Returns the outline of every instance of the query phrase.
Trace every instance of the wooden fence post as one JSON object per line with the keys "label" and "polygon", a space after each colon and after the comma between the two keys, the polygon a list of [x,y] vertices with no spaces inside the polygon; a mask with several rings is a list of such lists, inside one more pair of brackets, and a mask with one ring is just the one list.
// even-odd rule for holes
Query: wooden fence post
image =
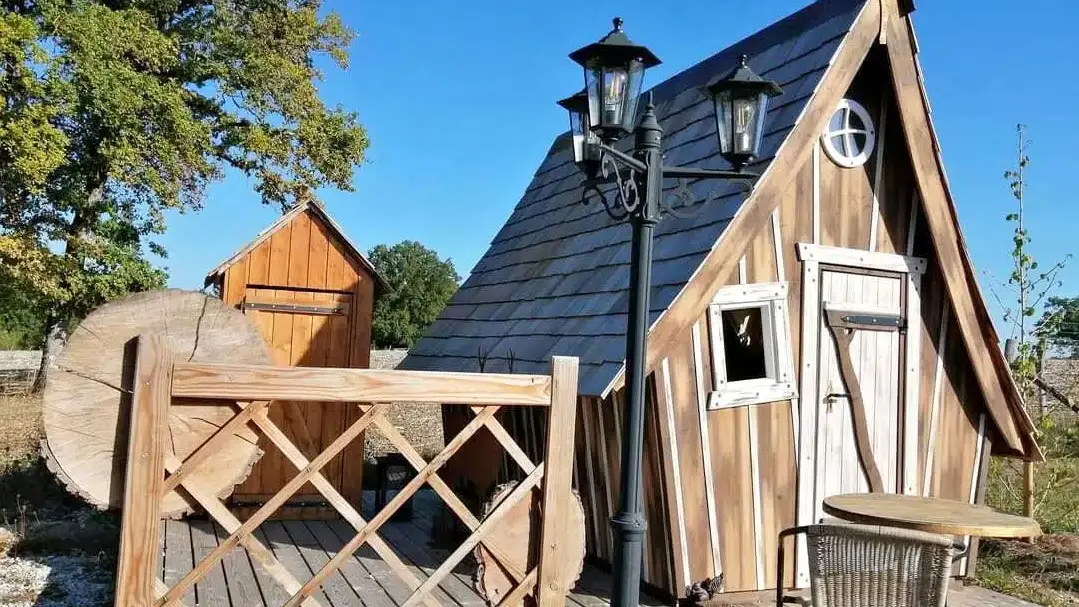
{"label": "wooden fence post", "polygon": [[543,481],[542,514],[537,588],[536,593],[538,607],[563,607],[569,589],[566,585],[566,568],[577,566],[563,556],[567,543],[571,506],[575,503],[572,497],[572,473],[577,404],[578,358],[554,356],[551,361],[552,399],[548,421],[546,451],[544,461],[545,471]]}
{"label": "wooden fence post", "polygon": [[137,350],[132,390],[130,422],[116,588],[114,606],[119,607],[148,607],[153,604],[160,551],[160,503],[165,471],[165,442],[171,393],[172,360],[164,340],[159,336],[140,335],[137,339]]}

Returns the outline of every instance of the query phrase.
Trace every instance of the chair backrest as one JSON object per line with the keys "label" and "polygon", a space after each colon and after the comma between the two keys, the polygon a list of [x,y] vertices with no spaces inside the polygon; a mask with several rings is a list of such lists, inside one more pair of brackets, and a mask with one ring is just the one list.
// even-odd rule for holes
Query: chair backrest
{"label": "chair backrest", "polygon": [[811,590],[814,607],[944,607],[954,551],[953,538],[922,532],[875,526],[848,524],[820,524],[807,527],[806,532],[809,554]]}

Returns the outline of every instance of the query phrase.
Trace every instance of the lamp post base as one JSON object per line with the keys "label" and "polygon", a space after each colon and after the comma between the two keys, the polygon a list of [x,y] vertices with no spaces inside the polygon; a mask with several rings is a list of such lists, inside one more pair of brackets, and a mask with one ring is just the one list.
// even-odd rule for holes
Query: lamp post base
{"label": "lamp post base", "polygon": [[610,522],[614,535],[612,566],[613,579],[611,607],[635,607],[639,605],[642,556],[642,538],[647,529],[646,519],[641,512],[621,512],[612,517]]}

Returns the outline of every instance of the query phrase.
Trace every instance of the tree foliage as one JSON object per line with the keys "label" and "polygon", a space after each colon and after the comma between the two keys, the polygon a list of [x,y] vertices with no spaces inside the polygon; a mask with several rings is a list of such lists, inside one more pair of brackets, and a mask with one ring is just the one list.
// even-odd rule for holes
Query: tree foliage
{"label": "tree foliage", "polygon": [[374,266],[390,285],[392,291],[382,295],[376,305],[372,332],[374,345],[381,348],[412,347],[426,328],[434,321],[456,291],[460,279],[450,259],[441,260],[436,252],[415,241],[404,241],[393,246],[379,245],[370,250],[369,256]]}
{"label": "tree foliage", "polygon": [[1079,297],[1058,297],[1054,296],[1047,299],[1042,316],[1038,322],[1036,330],[1039,337],[1045,340],[1055,355],[1071,358],[1079,358]]}
{"label": "tree foliage", "polygon": [[350,190],[354,167],[361,163],[369,141],[355,114],[323,105],[317,91],[323,63],[347,66],[347,49],[353,36],[334,13],[324,13],[319,0],[17,0],[5,3],[0,19],[0,266],[0,281],[14,285],[43,306],[50,326],[64,325],[102,302],[129,292],[163,286],[167,275],[149,261],[147,253],[167,254],[153,238],[164,231],[166,212],[199,210],[208,185],[232,170],[249,177],[264,203],[286,208],[325,185]]}

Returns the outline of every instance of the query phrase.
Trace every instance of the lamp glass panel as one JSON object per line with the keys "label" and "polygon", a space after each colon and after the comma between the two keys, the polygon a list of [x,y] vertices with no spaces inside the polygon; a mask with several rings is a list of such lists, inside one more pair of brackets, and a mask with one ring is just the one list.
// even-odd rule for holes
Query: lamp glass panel
{"label": "lamp glass panel", "polygon": [[724,91],[714,95],[715,114],[721,153],[726,154],[730,153],[732,149],[731,144],[732,122],[732,103],[730,91]]}
{"label": "lamp glass panel", "polygon": [[626,84],[626,103],[625,101],[622,122],[622,126],[627,132],[634,130],[634,123],[636,119],[638,102],[640,97],[642,87],[645,68],[643,63],[636,59],[630,62],[628,73],[628,80]]}
{"label": "lamp glass panel", "polygon": [[767,107],[769,98],[766,93],[762,92],[757,95],[756,102],[757,106],[755,130],[755,134],[753,142],[753,152],[754,156],[759,155],[760,146],[763,139],[763,131],[767,115]]}
{"label": "lamp glass panel", "polygon": [[602,69],[597,66],[585,67],[585,88],[588,98],[588,104],[589,126],[594,129],[600,125],[601,100]]}
{"label": "lamp glass panel", "polygon": [[628,94],[629,78],[629,70],[624,66],[606,68],[602,73],[602,93],[601,126],[617,128],[623,126]]}
{"label": "lamp glass panel", "polygon": [[574,110],[569,110],[569,116],[574,156],[574,161],[580,163],[584,158],[584,147],[586,139],[587,129],[585,123],[585,116],[582,112]]}
{"label": "lamp glass panel", "polygon": [[732,111],[732,152],[736,154],[755,154],[756,150],[755,140],[757,131],[759,108],[756,95],[753,96],[737,96],[733,98]]}

